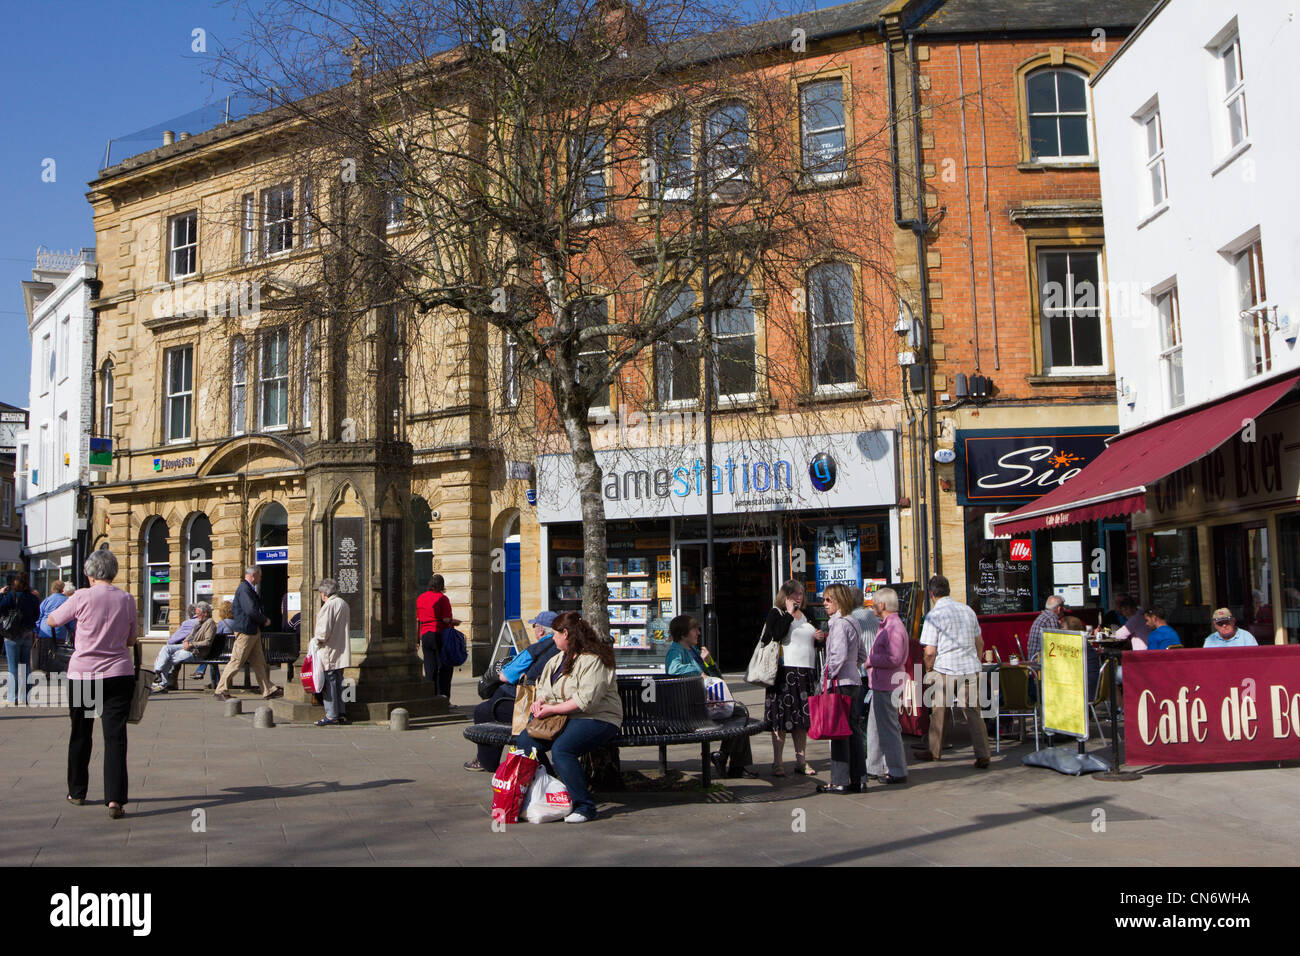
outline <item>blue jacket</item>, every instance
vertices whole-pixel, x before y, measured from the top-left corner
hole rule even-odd
[[[50,638],[55,638],[65,643],[70,632],[70,626],[66,625],[55,628],[51,630],[44,622],[49,613],[67,601],[68,597],[62,593],[50,595],[42,601],[39,607],[38,630],[41,637]]]
[[[501,674],[503,681],[509,684],[518,684],[522,676],[524,684],[535,683],[547,661],[560,650],[555,645],[553,637],[549,637],[523,650],[503,666]]]
[[[270,622],[263,611],[261,599],[252,585],[246,580],[242,580],[238,588],[233,603],[233,611],[231,617],[231,625],[237,633],[249,634],[258,632]]]

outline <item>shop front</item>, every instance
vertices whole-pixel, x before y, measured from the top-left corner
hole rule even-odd
[[[1160,607],[1187,647],[1200,647],[1211,630],[1210,618],[1214,608],[1230,607],[1240,628],[1250,631],[1259,643],[1300,643],[1300,435],[1295,427],[1300,411],[1295,375],[1263,384],[1118,437],[1067,487],[1060,488],[996,521],[996,530],[1016,538],[1046,527],[1063,529],[1130,515],[1129,562],[1137,580],[1131,588],[1143,605]]]
[[[963,512],[967,602],[981,615],[1037,615],[1050,595],[1058,595],[1090,621],[1110,604],[1110,595],[1128,591],[1131,578],[1126,524],[1123,520],[1105,519],[1014,534],[996,531],[993,521],[1067,483],[1104,450],[1106,440],[1115,434],[1115,427],[960,430],[956,431],[956,495]],[[1023,641],[1027,636],[1027,627],[1019,635]]]
[[[869,432],[715,443],[713,468],[715,604],[719,627],[719,659],[725,669],[744,667],[780,583],[791,575],[807,582],[809,594],[818,594],[827,583],[896,580],[898,566],[895,437],[893,432]],[[668,624],[679,613],[702,618],[707,542],[704,514],[708,478],[700,449],[674,446],[597,452],[604,479],[609,625],[621,665],[652,666],[661,663],[669,642]],[[541,590],[555,611],[581,610],[583,592],[583,538],[571,456],[553,455],[538,459],[537,509],[542,528]]]

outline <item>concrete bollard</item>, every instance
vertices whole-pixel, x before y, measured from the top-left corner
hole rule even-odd
[[[261,706],[256,711],[254,717],[254,728],[273,728],[275,724],[271,706]]]
[[[392,731],[405,731],[409,729],[409,713],[407,709],[399,707],[393,709],[390,713],[389,724]]]
[[[232,717],[242,714],[242,702],[237,699],[225,700],[225,717]]]

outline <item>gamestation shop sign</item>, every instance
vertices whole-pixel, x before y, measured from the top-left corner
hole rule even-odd
[[[1032,501],[1051,491],[1078,474],[1105,449],[1105,442],[1118,431],[1112,427],[1091,428],[960,430],[956,432],[956,490],[958,505],[1017,504]]]

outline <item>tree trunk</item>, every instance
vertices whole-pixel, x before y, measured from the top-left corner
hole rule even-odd
[[[585,409],[577,409],[570,396],[563,396],[560,403],[563,410],[565,430],[571,449],[580,499],[583,527],[583,585],[582,616],[600,636],[612,642],[608,619],[606,547],[606,523],[602,495],[603,473],[596,459]]]

